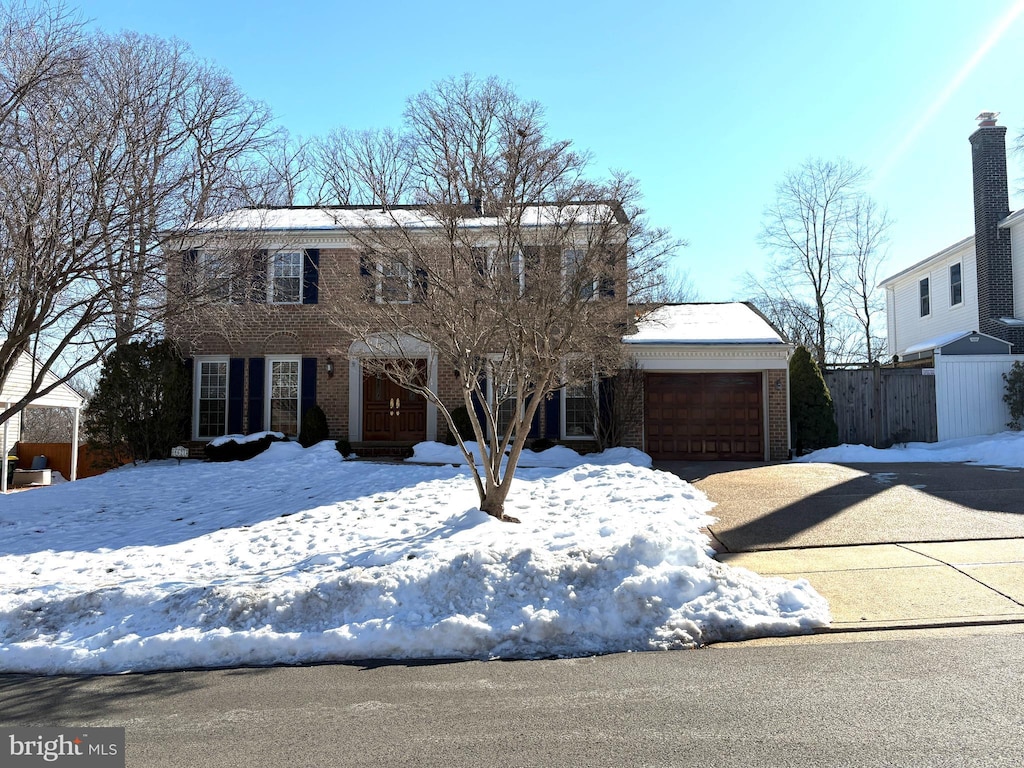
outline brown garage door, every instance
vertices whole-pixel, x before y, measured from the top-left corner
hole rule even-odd
[[[762,383],[762,373],[710,373],[690,374],[650,373],[646,375],[645,398],[645,424],[647,451],[654,459],[671,460],[760,460],[764,458]]]

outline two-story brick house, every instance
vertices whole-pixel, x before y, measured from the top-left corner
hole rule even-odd
[[[185,238],[180,252],[170,259],[169,287],[205,299],[169,323],[168,334],[180,342],[193,369],[193,446],[221,435],[272,430],[296,436],[303,413],[315,403],[324,408],[332,438],[346,438],[360,451],[380,451],[445,438],[449,429],[435,404],[383,377],[368,359],[399,354],[417,361],[427,386],[450,409],[462,403],[462,388],[455,372],[427,345],[410,335],[396,351],[393,339],[379,343],[347,333],[338,313],[357,312],[362,302],[403,307],[414,303],[426,277],[404,260],[390,258],[387,247],[373,248],[367,232],[377,212],[357,207],[289,208],[240,210],[197,226]],[[667,307],[630,328],[636,312],[626,304],[625,265],[581,283],[587,299],[618,307],[630,350],[644,374],[643,408],[627,435],[628,444],[651,449],[658,458],[734,458],[783,459],[789,456],[787,362],[791,347],[752,308],[744,304]],[[596,413],[591,387],[576,385],[559,388],[540,407],[529,434],[585,448],[593,445]],[[528,292],[533,254],[551,250],[540,210],[529,238],[540,245],[526,247],[505,267]],[[420,237],[435,224],[413,205],[390,210],[387,216],[400,222],[401,237]],[[498,236],[499,222],[480,214],[459,220],[480,242]],[[575,256],[563,240],[556,259],[571,271]],[[690,338],[679,338],[680,328],[689,329]],[[487,263],[487,250],[481,249],[481,266]],[[493,393],[493,381],[483,391]]]

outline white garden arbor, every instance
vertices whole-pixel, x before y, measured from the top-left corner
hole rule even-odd
[[[62,382],[46,394],[32,399],[27,407],[48,407],[71,408],[74,413],[71,447],[71,480],[77,479],[77,468],[80,412],[84,404],[83,398],[68,385]],[[0,412],[5,411],[14,404],[21,401],[29,391],[31,381],[38,372],[40,364],[29,355],[24,354],[18,361],[0,392]],[[0,444],[2,448],[3,470],[0,474],[0,492],[6,493],[8,486],[6,461],[10,450],[21,437],[21,412],[3,423]],[[43,389],[53,385],[58,379],[49,372],[44,375]]]

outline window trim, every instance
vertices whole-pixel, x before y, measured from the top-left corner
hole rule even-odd
[[[264,382],[264,424],[266,431],[281,431],[273,429],[272,420],[273,390],[272,384],[274,363],[283,362],[293,362],[297,364],[296,400],[296,430],[295,434],[285,433],[289,438],[296,438],[301,430],[302,376],[302,355],[271,355],[264,358],[265,363]]]
[[[919,316],[923,318],[931,316],[930,297],[930,278],[926,277],[919,280]]]
[[[375,301],[379,304],[400,304],[404,305],[416,303],[415,298],[415,286],[416,270],[409,267],[412,260],[404,255],[385,256],[379,255],[374,258],[375,280]],[[398,262],[406,270],[407,298],[395,300],[386,299],[384,295],[384,282],[386,276],[384,270],[386,262],[392,264]]]
[[[280,305],[291,305],[302,304],[304,289],[304,273],[306,254],[304,250],[280,250],[269,254],[267,260],[267,273],[266,278],[267,282],[266,299],[269,304]],[[280,278],[291,280],[298,278],[298,285],[297,298],[293,301],[276,300],[275,295],[276,277],[275,272],[275,264],[280,256],[298,256],[298,274]]]
[[[210,441],[228,434],[230,379],[230,363],[229,356],[223,355],[208,355],[193,357],[193,383],[192,436],[195,441]],[[200,422],[199,417],[200,411],[202,372],[203,364],[224,364],[224,414],[223,431],[216,435],[203,435],[199,434]]]
[[[956,307],[964,305],[963,284],[963,269],[962,262],[957,262],[948,266],[948,272],[949,276],[950,302],[950,307]],[[954,284],[953,275],[953,269],[958,268],[959,276],[958,280]],[[958,301],[954,301],[954,285],[958,288],[960,297]]]
[[[522,249],[518,247],[506,252],[510,253],[514,253],[518,255],[518,295],[523,296],[526,291],[526,259],[525,254]],[[499,271],[498,258],[499,247],[487,248],[487,268],[490,275],[493,279],[504,277],[504,273]]]
[[[596,407],[591,414],[591,430],[588,434],[576,435],[568,435],[567,428],[566,408],[570,386],[585,388],[587,384],[578,384],[576,385],[562,385],[560,398],[559,429],[560,439],[566,441],[591,441],[596,438],[597,428],[597,418]],[[594,398],[591,402],[591,406],[595,404],[599,383],[598,377],[594,375],[591,380],[591,393]]]
[[[562,270],[563,282],[567,290],[569,288],[570,276],[569,268],[570,262],[568,258],[568,254],[583,253],[586,261],[586,255],[590,249],[573,247],[567,247],[562,249]],[[584,295],[583,290],[586,284],[581,281],[580,286],[580,293],[576,298],[584,302],[595,301],[600,298],[600,275],[594,274],[591,279],[591,286],[589,295]],[[574,258],[572,264],[576,269],[573,274],[580,269],[580,263]]]
[[[196,257],[203,293],[217,304],[244,304],[247,298],[247,286],[243,277],[232,270],[225,272],[217,268],[234,261],[237,269],[240,263],[240,255],[238,250],[222,250],[199,249],[196,253]],[[219,296],[214,293],[214,287],[221,284],[227,288],[225,296]],[[214,261],[215,255],[220,257]]]

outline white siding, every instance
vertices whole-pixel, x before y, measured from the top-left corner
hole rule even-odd
[[[939,441],[964,437],[998,433],[1006,430],[1010,417],[1008,409],[1002,398],[1005,391],[1005,383],[1001,375],[1009,371],[1015,361],[1024,361],[1024,355],[1002,355],[954,356],[937,354],[935,358],[937,431]]]
[[[887,304],[890,351],[902,356],[907,348],[955,331],[978,331],[979,320],[977,288],[977,266],[973,242],[938,259],[929,260],[916,269],[904,274],[885,286],[893,293]],[[962,268],[963,301],[960,305],[950,306],[949,267],[959,262]],[[929,278],[931,313],[921,318],[919,283],[925,278]]]
[[[22,355],[8,377],[0,394],[0,402],[18,402],[29,390],[33,373],[32,358],[28,355]],[[32,404],[36,406],[52,406],[57,407],[80,408],[83,404],[82,398],[72,389],[65,384],[61,384],[46,395],[33,400]],[[56,381],[56,377],[48,372],[44,377],[44,385],[48,386]]]
[[[1014,317],[1024,319],[1024,222],[1019,222],[1010,228],[1012,260],[1012,272],[1014,291]]]

